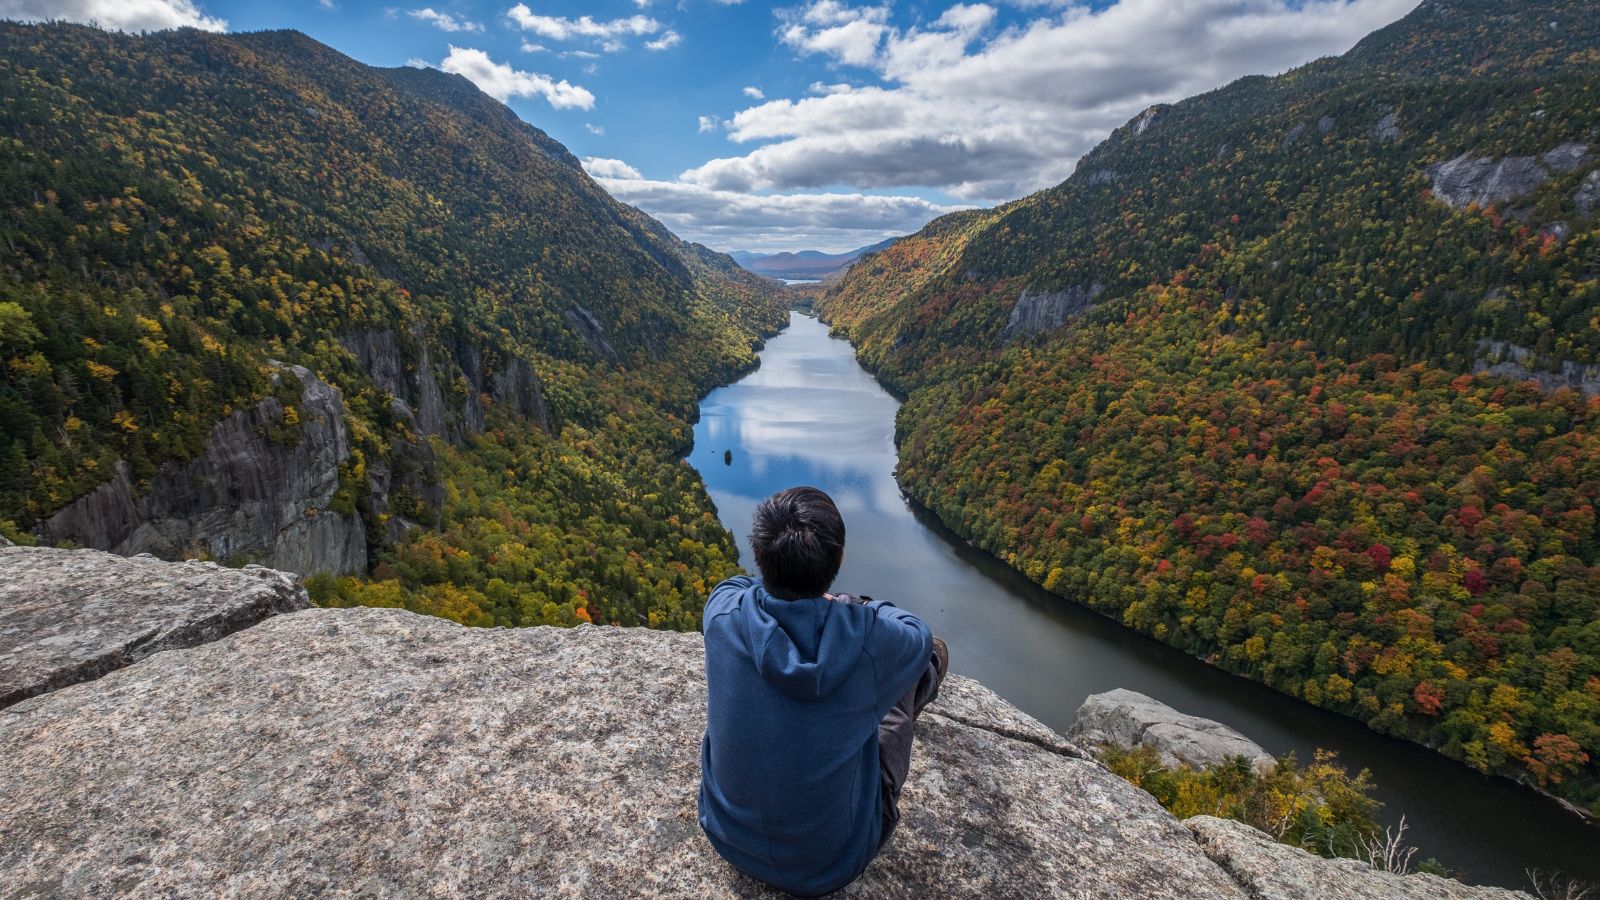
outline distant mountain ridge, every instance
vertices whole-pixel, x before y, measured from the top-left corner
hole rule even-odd
[[[789,279],[822,279],[843,271],[862,256],[882,250],[894,244],[899,238],[891,238],[872,245],[841,253],[831,254],[812,250],[766,254],[744,251],[733,251],[728,254],[742,267],[749,271],[772,278]]]

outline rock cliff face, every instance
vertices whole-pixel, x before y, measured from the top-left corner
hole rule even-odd
[[[718,859],[697,826],[698,746],[705,722],[702,644],[698,636],[613,628],[470,629],[397,610],[292,611],[199,647],[156,654],[97,679],[37,696],[0,711],[0,872],[0,897],[427,896],[776,897]],[[1430,879],[1393,878],[1285,851],[1252,829],[1200,820],[1181,823],[1063,739],[970,680],[954,676],[921,720],[901,828],[885,852],[840,896],[1237,898],[1258,897],[1513,897]],[[233,578],[271,580],[273,575],[70,552],[0,550],[0,584],[26,575],[35,601],[54,597],[104,630],[150,595],[129,573],[165,578],[168,596],[225,594]],[[68,628],[57,627],[34,643],[52,646]]]
[[[1429,168],[1434,196],[1452,206],[1464,206],[1472,202],[1482,206],[1513,200],[1527,195],[1549,180],[1554,174],[1575,171],[1590,159],[1587,143],[1568,142],[1540,156],[1507,157],[1503,159],[1481,158],[1465,154]]]
[[[1103,291],[1103,286],[1097,282],[1087,286],[1075,285],[1058,292],[1035,292],[1025,288],[1012,310],[1003,336],[1008,340],[1059,327],[1069,319],[1086,311]]]
[[[486,379],[482,355],[476,347],[460,348],[453,361],[468,395],[458,400],[441,386],[433,356],[422,339],[413,337],[414,347],[408,349],[392,329],[364,329],[347,334],[340,343],[354,356],[379,390],[391,395],[395,415],[413,424],[417,432],[459,443],[464,436],[483,432],[486,420],[479,399],[485,393],[519,415],[530,419],[548,431],[551,422],[539,379],[527,361],[513,357]]]
[[[1536,381],[1543,390],[1552,391],[1562,387],[1580,391],[1589,397],[1600,395],[1600,365],[1584,365],[1564,360],[1556,371],[1534,368],[1534,354],[1528,348],[1502,341],[1482,341],[1479,347],[1480,357],[1473,366],[1474,373],[1488,373],[1525,381]]]
[[[124,555],[148,553],[171,559],[201,551],[218,560],[248,559],[300,574],[365,572],[367,564],[367,532],[359,515],[330,512],[327,507],[340,487],[339,465],[350,456],[350,443],[341,393],[300,366],[289,366],[275,377],[297,379],[303,388],[295,426],[286,425],[284,405],[273,396],[216,424],[201,454],[188,462],[165,465],[143,490],[134,484],[127,468],[119,463],[112,480],[47,519],[38,529],[39,537],[50,543],[71,542]]]
[[[1220,764],[1234,757],[1246,757],[1258,770],[1269,771],[1277,764],[1273,757],[1243,734],[1219,722],[1185,714],[1141,693],[1120,689],[1089,696],[1075,715],[1067,734],[1068,739],[1088,748],[1106,744],[1122,748],[1149,747],[1158,751],[1164,764],[1172,767],[1180,763],[1199,768]]]
[[[1596,209],[1600,209],[1600,169],[1590,173],[1581,185],[1574,197],[1574,203],[1582,216],[1590,216]]]

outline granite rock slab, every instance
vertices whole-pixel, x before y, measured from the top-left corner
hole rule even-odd
[[[0,862],[0,896],[255,897],[777,897],[717,858],[697,825],[698,748],[705,723],[702,643],[699,636],[603,627],[476,630],[398,610],[355,609],[291,612],[201,647],[156,655],[96,680],[24,701],[0,713]],[[954,675],[921,720],[900,831],[864,875],[838,896],[1243,898],[1246,894],[1150,796],[1073,753],[1069,743],[974,683]]]
[[[1244,823],[1202,815],[1184,821],[1212,859],[1229,871],[1246,889],[1253,900],[1325,900],[1329,898],[1388,898],[1392,900],[1532,900],[1527,894],[1500,888],[1471,886],[1429,874],[1400,875],[1378,870],[1357,860],[1321,858],[1299,848],[1275,842],[1269,835]]]
[[[276,614],[310,607],[306,592],[291,575],[257,567],[234,570],[203,562],[171,564],[148,557],[127,558],[103,552],[15,546],[0,544],[0,709],[33,696],[99,677],[159,652],[212,641]]]

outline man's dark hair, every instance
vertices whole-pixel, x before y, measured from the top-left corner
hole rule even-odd
[[[820,596],[829,589],[840,568],[845,540],[844,523],[834,503],[826,493],[816,488],[802,486],[784,490],[764,500],[756,509],[750,540],[766,590],[780,599],[798,599]]]

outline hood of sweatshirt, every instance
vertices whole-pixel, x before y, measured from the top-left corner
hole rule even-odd
[[[871,609],[858,603],[839,602],[820,597],[795,600],[774,598],[757,582],[749,588],[745,603],[744,636],[750,654],[762,676],[788,696],[805,701],[824,698],[846,682],[865,651],[876,616]]]

